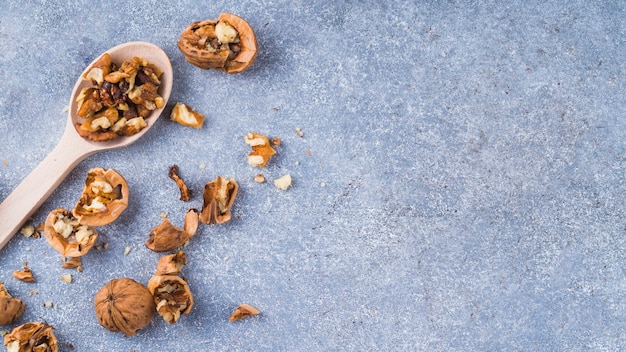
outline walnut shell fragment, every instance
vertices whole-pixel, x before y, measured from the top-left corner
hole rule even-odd
[[[58,352],[58,344],[57,339],[53,332],[53,327],[46,323],[36,322],[28,322],[15,328],[8,334],[4,336],[4,344],[9,352],[29,352],[33,351],[42,352]]]
[[[179,276],[171,275],[155,275],[149,280],[148,287],[153,296],[154,303],[158,314],[162,316],[164,320],[170,324],[174,324],[179,320],[181,315],[188,314],[194,305],[193,296],[186,281]]]
[[[4,325],[8,325],[14,323],[22,314],[25,308],[25,303],[21,300],[19,298],[15,298],[10,295],[4,286],[4,283],[0,282],[0,326]]]
[[[81,224],[91,226],[101,226],[106,225],[116,220],[128,206],[129,192],[128,185],[123,176],[113,169],[105,170],[101,168],[93,168],[88,172],[83,193],[73,209],[73,215],[78,219]]]
[[[200,129],[206,117],[191,108],[183,103],[179,102],[175,104],[175,105],[170,114],[170,119],[184,126],[192,127]]]
[[[250,305],[246,304],[240,304],[236,309],[231,315],[229,318],[229,322],[231,322],[243,319],[247,317],[257,315],[261,313],[258,309]]]
[[[218,176],[216,180],[210,182],[205,185],[203,195],[203,203],[202,210],[200,214],[200,220],[206,224],[218,224],[230,221],[231,217],[231,209],[238,191],[238,185],[234,178],[225,178]]]
[[[190,200],[192,192],[187,186],[184,181],[179,175],[179,167],[176,165],[174,165],[169,168],[168,177],[175,181],[179,189],[180,193],[180,200],[185,201],[185,202]]]
[[[149,240],[145,243],[146,247],[156,252],[166,252],[177,248],[185,244],[190,238],[194,236],[197,230],[199,217],[197,209],[189,209],[186,214],[184,224],[182,229],[173,225],[166,217],[161,224],[152,229],[152,230],[149,234]]]
[[[100,325],[112,332],[121,332],[128,336],[133,336],[138,331],[150,323],[154,315],[155,307],[151,293],[146,286],[130,278],[122,278],[111,280],[99,290],[94,299],[94,306],[97,318]]]
[[[222,70],[227,73],[239,73],[249,68],[254,62],[258,54],[258,45],[255,34],[251,26],[241,17],[228,13],[221,13],[217,20],[208,20],[195,22],[189,25],[181,34],[178,44],[178,48],[184,55],[187,61],[194,65],[203,69],[215,69]]]
[[[97,231],[92,227],[78,223],[80,221],[74,217],[71,211],[59,208],[49,213],[44,224],[44,236],[48,243],[58,252],[64,256],[71,257],[79,257],[85,255],[94,245],[97,239],[98,235]]]
[[[262,168],[266,166],[267,163],[270,159],[276,152],[272,147],[267,136],[252,132],[245,135],[245,140],[246,144],[251,145],[252,151],[248,156],[248,164],[252,166],[258,166]]]
[[[157,269],[155,275],[176,275],[182,273],[182,267],[186,265],[187,261],[186,254],[181,250],[177,250],[179,251],[175,254],[166,255],[160,258],[157,264]]]
[[[36,280],[33,276],[31,269],[29,267],[27,262],[23,262],[23,270],[13,271],[13,276],[17,279],[21,281],[29,283],[33,283],[37,281]]]

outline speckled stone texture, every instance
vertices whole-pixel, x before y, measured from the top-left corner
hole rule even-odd
[[[56,145],[62,135],[71,88],[85,65],[109,48],[126,41],[145,40],[161,46],[171,58],[175,80],[168,107],[181,100],[208,117],[202,130],[174,124],[164,115],[141,141],[127,148],[94,155],[81,162],[28,222],[37,225],[56,207],[72,208],[80,194],[87,171],[94,167],[115,168],[129,181],[130,206],[117,221],[98,230],[107,248],[83,256],[84,272],[62,269],[59,256],[44,240],[16,236],[0,252],[0,281],[28,306],[17,324],[44,320],[53,325],[63,351],[416,351],[626,351],[626,38],[626,3],[618,1],[529,2],[387,1],[12,1],[3,1],[0,23],[0,199],[4,199]],[[190,263],[183,269],[197,305],[174,326],[158,317],[131,339],[108,331],[98,325],[92,306],[95,293],[111,278],[130,277],[147,284],[160,256],[144,247],[148,232],[161,222],[161,212],[179,227],[188,208],[200,208],[202,187],[219,175],[237,179],[240,186],[231,223],[201,227],[185,248]],[[215,18],[224,10],[242,16],[255,30],[261,51],[252,69],[237,75],[201,70],[185,62],[175,44],[181,31],[193,21]],[[244,135],[253,131],[282,139],[278,152],[263,171],[269,182],[257,185],[252,179],[260,170],[247,165]],[[175,163],[194,194],[190,202],[181,202],[175,183],[167,177],[168,168]],[[260,308],[262,315],[231,324],[228,316],[242,302]],[[11,275],[27,261],[39,282],[27,285]],[[294,185],[285,192],[274,188],[272,180],[289,172]],[[73,282],[66,285],[60,276],[72,272]]]

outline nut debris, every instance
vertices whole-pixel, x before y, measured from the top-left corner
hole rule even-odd
[[[260,173],[258,174],[254,177],[254,181],[258,183],[264,183],[266,180],[264,175]]]
[[[286,175],[274,180],[274,186],[282,190],[286,190],[290,187],[292,183],[292,179],[290,175],[286,173]]]
[[[27,225],[23,227],[22,227],[20,231],[20,233],[24,236],[28,238],[34,235],[35,233],[35,229],[33,225]]]
[[[177,102],[171,112],[170,119],[184,126],[193,127],[199,129],[201,128],[205,119],[204,115],[197,112],[182,102]]]
[[[24,282],[32,283],[36,282],[36,280],[33,276],[33,274],[31,270],[28,266],[27,262],[23,262],[23,270],[20,270],[13,272],[13,276],[17,279]]]
[[[251,145],[252,151],[248,156],[248,164],[252,166],[265,167],[267,163],[270,159],[276,152],[271,146],[268,137],[257,133],[252,132],[245,135],[245,140],[246,144]]]
[[[80,257],[73,257],[68,259],[62,264],[62,268],[69,269],[77,269],[78,272],[82,272],[82,261]]]
[[[231,217],[231,209],[238,191],[238,185],[234,178],[225,178],[218,176],[216,180],[210,182],[205,185],[203,195],[203,204],[200,216],[200,220],[206,224],[218,224],[230,221]]]
[[[229,318],[229,322],[232,322],[240,320],[245,318],[251,316],[257,315],[261,313],[258,309],[250,305],[246,304],[240,304],[236,309],[231,315]]]
[[[304,133],[302,132],[300,127],[296,127],[295,130],[299,137],[303,138],[304,137]]]
[[[46,323],[36,322],[28,322],[15,328],[8,334],[4,335],[4,344],[6,347],[8,352],[26,352],[30,351],[45,352],[58,352],[58,344],[57,339],[53,332],[53,327]]]
[[[73,279],[72,275],[70,274],[65,274],[67,275],[62,275],[61,277],[62,281],[64,281],[66,283],[71,283]]]
[[[197,230],[199,219],[198,211],[195,209],[189,209],[186,214],[184,224],[182,229],[173,225],[167,218],[163,219],[162,223],[154,228],[152,230],[149,234],[149,238],[145,244],[146,247],[156,252],[164,252],[172,250],[184,245],[190,238],[194,236]]]
[[[176,164],[169,167],[168,177],[175,181],[179,189],[180,193],[180,200],[185,201],[185,202],[190,200],[192,192],[189,189],[182,178],[179,175],[179,168]]]

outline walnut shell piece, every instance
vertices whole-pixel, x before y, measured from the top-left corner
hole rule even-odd
[[[162,316],[164,320],[170,324],[174,324],[179,320],[181,315],[188,314],[193,306],[194,302],[192,294],[186,281],[179,276],[171,275],[154,275],[148,283],[148,288],[153,296],[154,303],[158,314]]]
[[[18,298],[15,298],[10,295],[4,286],[4,283],[0,282],[0,326],[4,325],[8,325],[14,323],[22,314],[25,308],[25,303]]]
[[[190,200],[192,192],[187,186],[184,181],[179,175],[179,169],[178,165],[174,164],[169,169],[168,173],[168,177],[176,182],[180,192],[180,200],[185,201],[185,202]]]
[[[215,69],[222,70],[227,73],[239,73],[249,68],[254,62],[258,54],[258,45],[255,34],[251,26],[241,17],[228,13],[221,13],[217,20],[208,20],[191,23],[182,33],[178,42],[178,47],[188,62],[203,69]]]
[[[44,224],[44,236],[48,243],[58,252],[64,256],[71,257],[79,257],[84,255],[91,250],[97,240],[98,234],[96,230],[89,226],[80,224],[78,219],[74,217],[71,211],[61,208],[59,208],[49,213]]]
[[[29,266],[27,262],[23,262],[23,270],[18,270],[13,272],[13,276],[17,279],[24,282],[31,283],[37,282],[33,275],[32,271]]]
[[[94,306],[98,322],[105,328],[113,332],[121,332],[127,336],[133,336],[138,331],[150,323],[156,310],[151,293],[146,286],[130,278],[121,278],[111,280],[99,290],[94,299]]]
[[[265,167],[267,163],[270,159],[276,152],[272,147],[267,136],[252,132],[245,135],[245,142],[252,148],[252,152],[247,156],[248,164],[252,166]]]
[[[243,319],[247,317],[257,315],[261,313],[258,309],[250,305],[246,304],[240,304],[236,309],[231,315],[229,318],[229,322],[231,322]]]
[[[218,224],[230,221],[231,217],[231,209],[238,191],[238,185],[235,179],[231,178],[225,178],[218,176],[216,180],[210,182],[205,185],[203,195],[203,204],[200,216],[200,220],[206,224]]]
[[[4,336],[4,344],[9,352],[29,352],[33,351],[42,352],[58,352],[58,344],[57,339],[53,332],[53,327],[46,323],[36,322],[28,322],[15,328],[8,334]]]
[[[197,210],[192,208],[187,211],[183,228],[175,227],[166,217],[161,224],[152,229],[149,234],[149,238],[145,244],[146,247],[156,252],[166,252],[177,248],[185,244],[190,238],[194,236],[197,230],[199,214]]]
[[[178,253],[162,256],[157,263],[157,269],[155,275],[176,275],[182,273],[182,267],[186,265],[187,261],[187,257],[183,250],[178,250]]]
[[[80,224],[90,226],[101,226],[106,225],[116,220],[128,206],[129,194],[129,189],[126,181],[123,176],[113,169],[105,170],[101,168],[94,168],[88,171],[83,192],[80,198],[73,209],[73,215],[79,220]]]

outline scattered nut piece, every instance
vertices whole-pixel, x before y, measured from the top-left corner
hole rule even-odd
[[[187,264],[187,259],[186,254],[181,250],[177,250],[179,251],[175,254],[166,255],[160,258],[157,265],[157,269],[155,275],[176,275],[182,273],[182,267]]]
[[[184,126],[192,127],[200,129],[205,119],[204,115],[197,112],[185,104],[178,101],[175,105],[170,114],[170,119]]]
[[[62,264],[62,268],[67,269],[77,269],[77,271],[81,272],[82,270],[82,262],[80,257],[72,257],[67,260]]]
[[[0,282],[0,326],[4,325],[8,325],[14,323],[22,314],[25,308],[25,303],[18,298],[15,298],[10,295],[4,286],[4,283]]]
[[[245,142],[250,145],[253,151],[248,155],[248,164],[252,166],[258,166],[262,168],[266,166],[267,163],[270,159],[276,152],[271,146],[268,137],[257,133],[252,132],[245,135]]]
[[[189,25],[181,34],[178,44],[179,49],[184,55],[188,62],[203,69],[215,69],[222,70],[228,73],[236,73],[244,71],[253,64],[257,56],[257,41],[254,32],[248,23],[238,16],[228,13],[221,13],[217,20],[208,20],[195,22]]]
[[[155,275],[149,280],[148,287],[153,296],[154,303],[158,314],[162,316],[164,320],[170,324],[174,324],[179,320],[181,315],[188,314],[193,306],[194,302],[190,289],[186,281],[180,277],[172,275]]]
[[[299,137],[304,137],[304,135],[300,128],[301,127],[296,127],[295,130]]]
[[[54,308],[54,305],[52,301],[46,301],[43,303],[43,307],[48,308]]]
[[[4,344],[6,347],[8,352],[25,352],[29,351],[54,352],[58,352],[58,344],[57,339],[53,332],[53,327],[46,323],[36,322],[28,322],[15,328],[8,334],[4,336]]]
[[[145,286],[130,278],[123,278],[111,280],[99,290],[94,299],[94,306],[99,324],[112,332],[122,332],[127,336],[131,336],[135,335],[137,331],[148,325],[154,316],[155,308],[151,293]]]
[[[311,157],[309,156],[311,156],[311,152],[308,148],[307,151],[307,156]]]
[[[210,182],[205,185],[203,195],[203,205],[199,219],[206,224],[218,224],[230,221],[231,217],[231,209],[238,191],[238,185],[234,178],[225,178],[218,176],[216,180]]]
[[[96,226],[101,226],[109,224],[117,219],[128,206],[129,192],[128,185],[125,179],[116,171],[112,169],[105,170],[101,168],[93,168],[88,172],[83,193],[73,209],[73,214],[79,221],[81,225]]]
[[[281,139],[277,137],[276,137],[272,139],[272,144],[277,147],[280,147],[281,143]]]
[[[79,220],[75,218],[71,212],[62,208],[58,208],[49,213],[46,219],[44,229],[44,235],[48,243],[57,251],[64,256],[73,257],[79,257],[86,254],[94,245],[98,236],[97,231],[92,227],[79,223]]]
[[[27,225],[23,227],[22,227],[20,231],[20,233],[24,236],[28,238],[34,235],[35,233],[35,229],[33,225]]]
[[[274,185],[278,188],[282,190],[286,190],[287,189],[291,186],[292,182],[291,175],[287,174],[275,180],[274,181]]]
[[[131,251],[132,250],[131,247],[127,246],[126,246],[124,250],[124,255],[128,255]]]
[[[192,192],[188,188],[183,179],[179,175],[179,167],[176,165],[174,165],[169,168],[168,177],[175,181],[179,189],[180,193],[180,200],[185,201],[185,202],[190,200]]]
[[[237,321],[243,319],[247,317],[256,315],[260,314],[260,311],[254,307],[250,305],[246,304],[240,304],[236,309],[231,315],[229,318],[229,322]]]
[[[161,212],[159,215],[160,218],[167,218],[168,214],[168,212]]]
[[[35,278],[34,278],[31,270],[28,266],[27,262],[23,262],[23,270],[21,270],[13,272],[13,276],[17,279],[24,282],[32,283],[36,282]]]
[[[258,174],[254,177],[254,181],[258,183],[264,183],[266,180],[264,175],[260,173]]]
[[[186,214],[184,224],[182,229],[175,226],[166,217],[161,224],[152,229],[149,234],[149,238],[145,244],[146,247],[156,252],[163,252],[175,249],[185,244],[190,238],[194,236],[197,230],[199,216],[196,209],[189,209]]]
[[[62,275],[61,278],[64,282],[69,283],[73,282],[72,281],[72,275],[70,274],[64,274],[66,275]]]
[[[29,295],[34,295],[38,294],[38,291],[34,289],[32,289],[29,291]]]

